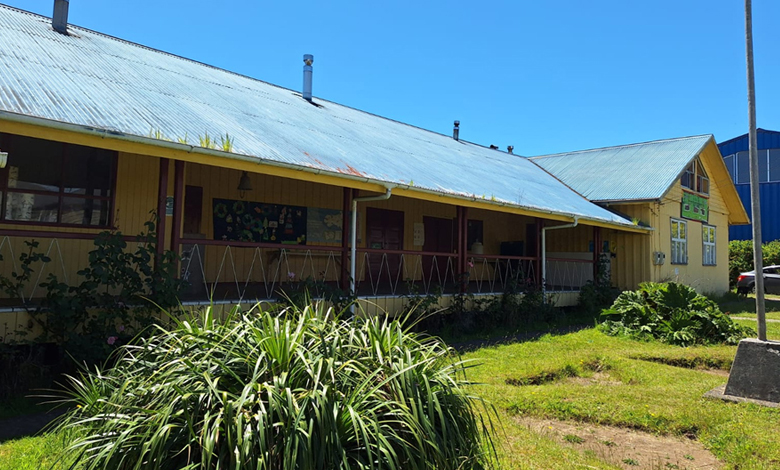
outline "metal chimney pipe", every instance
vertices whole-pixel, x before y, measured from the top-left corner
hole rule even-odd
[[[68,35],[67,29],[68,19],[69,0],[54,0],[54,9],[52,19],[52,25],[54,30],[62,34]]]
[[[305,64],[303,70],[304,72],[302,97],[308,101],[312,102],[312,75],[313,71],[312,66],[314,60],[313,55],[309,54],[304,54],[303,59]]]
[[[457,141],[459,140],[459,127],[460,123],[457,119],[455,122],[454,120],[453,139]]]

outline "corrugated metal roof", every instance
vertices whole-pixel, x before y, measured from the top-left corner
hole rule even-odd
[[[228,134],[234,138],[234,152],[259,159],[365,178],[379,182],[401,184],[452,195],[477,197],[490,202],[629,226],[630,222],[584,199],[526,159],[462,141],[316,98],[317,107],[302,99],[297,92],[70,25],[71,37],[53,32],[50,19],[0,5],[0,114],[2,111],[138,136],[148,136],[153,130],[174,141],[186,135],[191,143],[207,131],[212,136]]]
[[[651,200],[662,198],[687,165],[701,152],[712,136],[703,135],[612,147],[533,157],[532,160],[589,200],[594,201]]]
[[[749,134],[744,134],[717,144],[723,156],[727,156],[742,151],[749,151]],[[780,132],[758,128],[757,131],[757,140],[758,150],[775,149],[780,148]]]

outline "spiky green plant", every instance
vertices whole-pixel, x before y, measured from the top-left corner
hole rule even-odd
[[[225,136],[220,136],[220,149],[226,152],[232,152],[233,150],[234,142],[234,138],[230,137],[229,133],[226,133]]]
[[[215,139],[209,135],[208,130],[203,135],[199,135],[198,138],[199,142],[199,146],[205,148],[214,149],[217,147]]]
[[[78,407],[60,423],[60,431],[71,433],[68,456],[77,456],[78,464],[88,469],[473,469],[491,467],[494,460],[491,417],[495,412],[479,413],[477,406],[483,402],[464,391],[466,365],[438,340],[409,332],[402,323],[384,318],[342,320],[319,304],[301,309],[294,306],[277,313],[252,310],[246,313],[232,312],[224,322],[216,319],[209,309],[199,317],[177,321],[174,329],[161,328],[150,338],[120,349],[113,368],[70,377],[67,402]]]

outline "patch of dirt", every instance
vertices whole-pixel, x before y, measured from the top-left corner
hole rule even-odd
[[[596,372],[590,377],[572,377],[567,380],[570,383],[583,386],[593,385],[597,385],[616,386],[623,385],[622,381],[611,380],[610,375],[604,372]]]
[[[628,470],[655,470],[674,469],[685,470],[710,470],[723,468],[723,464],[717,459],[697,441],[680,437],[658,436],[651,434],[617,427],[524,417],[517,417],[518,422],[531,430],[547,436],[563,444],[579,450],[584,453],[590,453],[607,462]]]

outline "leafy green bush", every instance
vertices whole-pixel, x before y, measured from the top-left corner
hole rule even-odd
[[[752,240],[734,240],[729,242],[729,278],[730,286],[735,287],[740,272],[748,272],[754,270],[753,255],[753,245]],[[764,266],[780,264],[780,240],[775,240],[762,245],[762,255]]]
[[[79,406],[60,424],[61,431],[70,432],[68,451],[84,468],[227,469],[349,469],[361,468],[418,469],[478,469],[493,466],[491,417],[494,413],[479,414],[475,406],[480,402],[465,391],[465,364],[455,360],[452,350],[433,338],[410,333],[400,322],[384,318],[341,320],[318,304],[301,309],[293,306],[276,313],[253,311],[241,314],[235,309],[225,321],[216,320],[209,309],[199,317],[179,321],[171,331],[158,327],[156,335],[118,350],[114,367],[70,378],[69,404]]]
[[[656,339],[666,343],[684,346],[696,344],[714,344],[718,343],[735,344],[741,339],[755,333],[751,329],[739,326],[726,315],[721,312],[715,302],[699,294],[691,287],[673,282],[667,283],[642,283],[637,291],[627,291],[620,294],[611,307],[601,312],[605,320],[600,326],[601,331],[611,335],[621,335],[645,339]]]
[[[29,251],[19,256],[21,269],[8,277],[0,276],[0,290],[21,303],[33,321],[41,327],[42,334],[25,342],[40,343],[55,343],[78,362],[101,363],[118,345],[128,341],[149,325],[156,323],[160,308],[171,308],[179,305],[178,296],[187,283],[177,278],[177,254],[168,250],[158,257],[155,224],[157,218],[154,213],[151,220],[145,223],[146,231],[136,236],[137,246],[131,249],[120,231],[105,231],[96,235],[93,249],[88,253],[89,265],[78,272],[78,283],[66,284],[51,273],[41,285],[45,290],[45,297],[32,301],[24,295],[25,288],[35,279],[35,270],[42,270],[51,259],[38,251],[39,244],[36,240],[25,242]],[[21,336],[25,331],[15,333]]]

